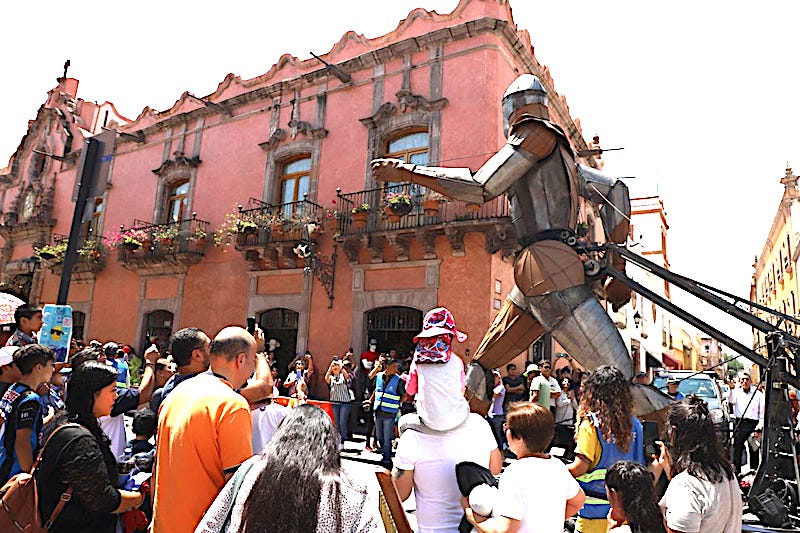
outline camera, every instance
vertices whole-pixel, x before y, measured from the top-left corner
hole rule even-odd
[[[338,362],[339,361],[339,357],[337,356],[333,356],[333,360],[334,362]]]
[[[256,318],[254,317],[247,317],[247,331],[252,335],[256,334],[255,333],[256,323]]]

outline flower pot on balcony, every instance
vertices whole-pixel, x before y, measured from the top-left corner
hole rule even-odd
[[[354,229],[359,230],[366,228],[367,224],[368,216],[368,212],[358,212],[352,214],[353,226]]]
[[[327,231],[334,232],[338,229],[338,224],[339,222],[337,218],[332,217],[326,219],[324,224]]]
[[[142,246],[143,250],[147,251],[152,249],[152,247],[153,241],[150,239],[146,239],[142,241]]]
[[[285,231],[285,225],[282,223],[276,223],[270,226],[270,230],[273,238],[283,238]]]
[[[38,253],[39,258],[43,259],[44,260],[51,260],[55,258],[55,254],[48,252],[43,251]]]
[[[141,247],[140,243],[134,242],[123,242],[121,246],[127,250],[128,250],[133,252]]]
[[[162,248],[171,248],[174,242],[174,239],[170,237],[166,237],[161,239],[161,242]]]
[[[394,208],[390,206],[386,206],[384,210],[384,214],[388,217],[390,223],[399,223],[403,215],[397,212]]]
[[[200,237],[195,239],[195,245],[196,249],[200,250],[204,250],[206,248],[207,244],[207,238],[205,237]]]
[[[438,216],[439,214],[441,204],[442,203],[438,200],[433,199],[423,200],[422,205],[425,216],[432,217]]]
[[[467,211],[472,214],[477,214],[480,208],[480,204],[474,203],[467,203],[466,206]]]

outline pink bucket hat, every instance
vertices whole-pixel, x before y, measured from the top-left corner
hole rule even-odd
[[[463,342],[467,340],[466,334],[456,329],[453,314],[446,308],[441,307],[430,310],[423,319],[423,330],[413,338],[413,342],[417,343],[419,338],[427,338],[445,334],[454,336],[459,342]]]

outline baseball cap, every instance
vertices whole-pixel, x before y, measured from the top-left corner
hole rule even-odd
[[[641,371],[634,376],[638,378],[641,377],[646,377],[648,373]]]
[[[377,346],[378,343],[376,339],[372,338],[374,339],[370,339],[369,344],[369,345],[373,346],[371,345]]]
[[[15,352],[20,348],[16,346],[6,346],[1,348],[0,349],[0,366],[5,366],[13,363],[13,356]]]

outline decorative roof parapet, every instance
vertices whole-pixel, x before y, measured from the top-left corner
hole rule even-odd
[[[586,148],[579,121],[570,117],[566,99],[555,91],[553,80],[548,68],[540,64],[534,55],[529,33],[525,30],[517,30],[508,0],[461,0],[451,13],[443,14],[421,8],[414,9],[392,31],[375,38],[367,38],[352,31],[346,32],[330,51],[320,57],[343,72],[348,74],[389,60],[406,53],[424,50],[434,45],[471,37],[489,31],[504,39],[528,71],[538,76],[550,95],[551,111],[558,116],[579,151]],[[330,69],[314,57],[302,60],[285,53],[267,72],[257,77],[245,80],[234,74],[228,74],[213,93],[203,98],[209,102],[224,103],[229,109],[296,89],[304,82],[311,83],[321,78],[331,78]],[[188,97],[186,93],[169,109],[159,112],[146,107],[134,121],[122,128],[128,131],[144,130],[149,133],[170,127],[176,120],[185,121],[187,113],[200,116],[212,115],[214,111],[197,103],[187,104]],[[416,95],[404,95],[405,106],[410,104],[409,98]],[[336,82],[332,80],[332,88],[336,90]]]

